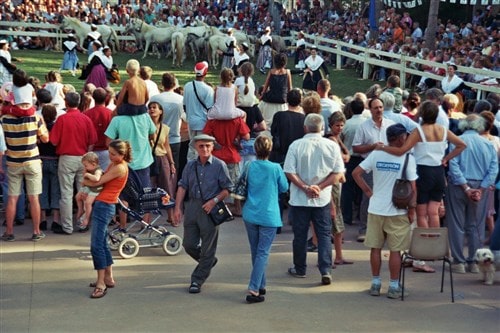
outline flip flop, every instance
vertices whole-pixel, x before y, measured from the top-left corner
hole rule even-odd
[[[89,287],[94,288],[96,287],[96,282],[91,282],[89,285]],[[106,284],[106,287],[109,288],[113,288],[115,287],[115,283],[111,284]]]
[[[355,262],[348,260],[344,259],[339,261],[334,261],[334,264],[337,265],[349,265],[354,263]]]
[[[413,268],[413,272],[433,273],[435,272],[435,269],[427,265],[423,265],[425,266],[414,266]]]
[[[101,288],[96,287],[90,296],[90,297],[94,299],[101,298],[105,296],[107,292],[108,287],[103,289]]]

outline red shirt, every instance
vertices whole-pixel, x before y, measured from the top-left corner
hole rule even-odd
[[[94,146],[93,151],[101,151],[109,149],[106,144],[106,140],[107,138],[104,133],[108,126],[111,120],[112,111],[103,105],[96,105],[96,106],[84,112],[84,114],[90,118],[94,125],[97,135],[97,141]]]
[[[93,124],[90,118],[79,111],[79,110],[75,108],[73,109],[68,109],[66,113],[58,117],[52,130],[50,133],[50,142],[56,146],[56,153],[59,155],[81,156],[89,151],[89,147],[97,142],[97,135]]]
[[[245,122],[242,118],[235,118],[237,119],[225,120],[208,120],[203,131],[205,134],[212,135],[222,147],[221,149],[213,151],[213,155],[222,160],[228,164],[238,163],[241,159],[241,158],[234,144],[235,139],[246,135],[251,132]]]

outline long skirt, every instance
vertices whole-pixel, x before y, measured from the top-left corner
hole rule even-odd
[[[259,51],[259,53],[256,66],[258,69],[268,69],[272,68],[272,49],[270,46],[266,45],[267,46],[262,46]]]
[[[90,73],[87,78],[86,83],[90,83],[94,84],[97,88],[101,87],[102,88],[106,88],[108,85],[108,83],[106,75],[106,70],[103,64],[96,64],[92,69]]]
[[[78,58],[75,50],[71,50],[73,51],[67,51],[64,53],[63,60],[61,67],[62,70],[76,70],[77,65],[79,60]]]

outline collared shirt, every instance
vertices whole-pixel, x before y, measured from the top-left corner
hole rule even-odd
[[[354,139],[355,134],[358,127],[367,120],[363,115],[359,114],[355,114],[349,119],[345,123],[344,127],[342,131],[341,137],[344,144],[348,149],[351,156],[360,156],[359,154],[353,153],[352,147],[352,143]]]
[[[107,150],[106,142],[107,138],[104,133],[108,126],[111,120],[112,111],[104,106],[102,105],[96,105],[96,106],[84,112],[84,114],[88,116],[91,120],[96,130],[97,136],[97,141],[93,148],[94,151],[98,151]]]
[[[37,140],[38,136],[47,134],[47,129],[40,117],[36,115],[24,117],[17,117],[10,115],[4,115],[2,118],[3,136],[5,136],[5,142],[2,148],[0,148],[5,150],[5,143],[6,143],[8,149],[6,153],[7,157],[7,165],[12,166],[20,166],[32,163],[35,161],[40,162],[39,152],[37,144]]]
[[[189,161],[183,171],[182,176],[178,183],[178,185],[184,188],[188,193],[190,199],[200,199],[204,201],[208,201],[220,193],[224,189],[230,190],[233,186],[226,164],[221,160],[211,155],[205,164],[206,165],[202,165],[199,158]]]
[[[394,121],[386,118],[382,118],[382,124],[380,128],[376,125],[371,117],[361,124],[356,131],[352,144],[354,146],[373,144],[377,142],[381,142],[387,145],[388,143],[386,133],[388,127],[394,124]],[[365,158],[370,154],[369,153],[361,154],[362,157]]]
[[[395,123],[399,123],[403,125],[405,127],[407,132],[410,133],[415,129],[417,128],[417,123],[410,119],[410,118],[399,113],[396,113],[391,110],[384,110],[383,115],[384,118],[392,120]]]
[[[308,133],[303,138],[295,140],[290,146],[284,162],[284,173],[297,174],[307,185],[316,185],[320,183],[332,173],[337,173],[344,172],[345,169],[338,144],[331,140],[323,137],[320,133]],[[325,187],[320,193],[319,198],[308,198],[305,192],[291,182],[290,191],[290,205],[295,206],[318,207],[323,207],[329,203],[331,198],[331,186]]]
[[[88,152],[89,147],[97,142],[97,134],[93,124],[90,118],[79,111],[79,110],[75,108],[73,109],[68,109],[66,113],[57,118],[57,120],[50,134],[50,142],[56,146],[56,151],[58,155],[81,156]]]
[[[111,139],[119,139],[129,141],[132,151],[132,160],[129,164],[130,168],[134,170],[140,170],[150,166],[153,163],[152,150],[149,139],[149,136],[156,132],[156,127],[148,113],[135,116],[114,116],[104,134]]]
[[[460,154],[449,161],[449,171],[448,173],[450,182],[454,185],[461,185],[466,184],[468,180],[480,180],[482,189],[495,184],[495,180],[498,172],[498,159],[497,154],[493,145],[489,140],[481,136],[475,130],[467,130],[460,137],[468,147]],[[450,151],[454,149],[454,145],[450,145]]]

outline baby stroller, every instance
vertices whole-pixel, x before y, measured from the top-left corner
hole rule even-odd
[[[172,208],[175,204],[166,191],[160,188],[156,188],[142,187],[135,171],[129,169],[129,176],[126,184],[120,195],[121,199],[118,200],[121,209],[126,212],[131,221],[126,229],[116,228],[108,232],[108,244],[112,250],[117,250],[122,258],[127,259],[135,257],[138,253],[141,247],[162,247],[165,253],[172,256],[178,254],[182,249],[182,238],[171,232],[164,225],[156,226],[155,223],[161,218],[162,214],[161,209],[165,209]],[[147,223],[142,217],[147,213],[151,213],[151,222]],[[134,233],[132,230],[137,226],[141,226],[140,230]],[[124,204],[123,200],[128,202],[128,207]]]

